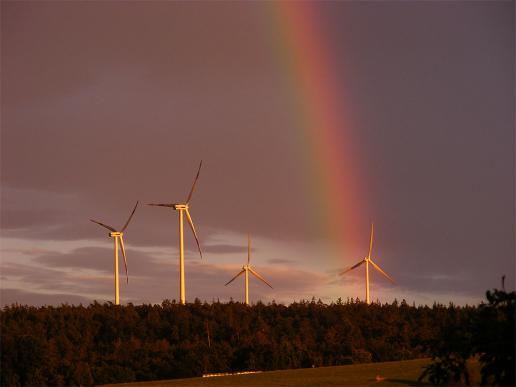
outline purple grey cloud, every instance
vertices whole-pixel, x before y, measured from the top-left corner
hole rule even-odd
[[[126,234],[126,242],[142,249],[177,247],[177,213],[169,209],[147,207],[143,203],[185,200],[199,160],[205,161],[190,210],[207,254],[245,253],[245,241],[212,242],[219,233],[247,234],[287,243],[331,243],[320,207],[332,208],[331,190],[317,184],[328,169],[345,172],[351,165],[325,165],[321,154],[326,154],[321,128],[313,128],[302,104],[310,98],[277,51],[284,39],[271,28],[268,5],[256,3],[105,3],[2,2],[2,80],[0,224],[3,238],[23,240],[25,252],[33,250],[42,242],[77,243],[106,240],[106,232],[87,220],[93,218],[117,226],[123,224],[135,200],[142,202]],[[377,226],[374,256],[406,289],[437,291],[462,291],[477,295],[498,284],[500,275],[507,274],[507,284],[514,284],[514,4],[510,2],[361,4],[356,2],[312,3],[328,50],[327,74],[337,92],[334,109],[346,125],[346,144],[360,156],[355,162],[357,180],[334,182],[361,193],[356,220],[345,214],[330,214],[354,225],[358,239],[350,241],[349,251],[367,251],[369,223],[372,218]],[[111,251],[79,249],[72,254],[44,254],[39,262],[45,269],[46,287],[65,270],[93,269],[108,275]],[[325,255],[301,259],[282,252],[259,250],[271,264],[285,265],[291,259],[307,267],[317,261],[323,273],[335,269]],[[130,270],[151,275],[155,257],[130,252]],[[161,284],[142,282],[131,296],[154,300],[165,293]],[[206,278],[195,285],[203,297],[219,294],[218,284]],[[170,288],[176,287],[172,259],[160,278],[172,276]],[[195,252],[195,241],[186,229],[186,247],[190,258]],[[70,274],[55,284],[72,290],[75,278]],[[36,281],[30,265],[18,281]],[[361,257],[342,256],[343,267]],[[82,281],[76,286],[87,293],[92,286]],[[16,253],[2,249],[2,260]],[[226,275],[222,268],[212,268],[215,275]]]

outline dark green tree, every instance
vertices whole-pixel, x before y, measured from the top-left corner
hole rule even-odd
[[[515,312],[515,305],[516,293],[496,289],[486,293],[488,304],[480,304],[478,320],[475,329],[474,345],[476,351],[479,355],[479,360],[482,365],[481,371],[482,381],[483,385],[515,386],[515,334],[516,327]]]

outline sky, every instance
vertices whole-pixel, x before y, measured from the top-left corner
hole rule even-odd
[[[251,265],[273,285],[273,290],[251,277],[250,301],[289,303],[313,298],[328,302],[365,297],[364,266],[342,276],[338,274],[367,255],[371,222],[376,226],[372,259],[397,282],[393,285],[375,271],[371,275],[371,299],[386,302],[478,304],[488,289],[499,288],[502,274],[507,288],[514,291],[515,275],[515,5],[514,1],[258,2],[113,2],[1,1],[1,243],[0,304],[50,305],[114,301],[113,241],[104,229],[88,220],[95,219],[118,228],[124,224],[137,200],[141,202],[125,235],[130,283],[125,283],[122,263],[120,293],[121,303],[160,303],[165,299],[178,299],[178,215],[173,209],[145,206],[153,202],[180,202],[186,199],[201,158],[203,165],[190,208],[205,257],[200,258],[190,231],[186,230],[186,301],[244,300],[243,279],[224,286],[246,262],[248,232],[252,239]]]

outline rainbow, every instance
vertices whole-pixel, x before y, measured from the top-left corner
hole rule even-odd
[[[344,82],[345,69],[336,69],[328,43],[318,23],[320,19],[316,2],[301,2],[280,1],[270,3],[275,25],[279,36],[276,43],[292,90],[292,111],[295,122],[299,127],[303,151],[308,162],[305,166],[310,172],[311,199],[319,203],[318,219],[316,221],[326,235],[330,236],[338,253],[340,262],[357,240],[357,228],[356,222],[360,217],[361,198],[358,192],[359,184],[357,168],[357,154],[352,137],[351,122],[349,115],[342,107],[346,106],[343,93],[340,89]]]

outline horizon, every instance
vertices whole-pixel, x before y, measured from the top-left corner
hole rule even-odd
[[[346,305],[363,304],[366,306],[392,306],[395,304],[398,306],[405,305],[412,308],[454,307],[459,308],[478,307],[486,304],[484,299],[477,304],[467,304],[459,305],[452,302],[444,303],[434,301],[431,305],[427,304],[416,304],[415,301],[411,302],[405,299],[399,300],[395,298],[389,302],[381,302],[378,300],[371,300],[370,304],[366,304],[365,300],[358,298],[360,297],[352,298],[331,300],[328,302],[324,302],[320,299],[313,297],[309,300],[305,299],[294,300],[290,302],[278,302],[273,299],[267,302],[260,300],[254,302],[250,302],[247,306],[244,300],[239,300],[231,299],[222,301],[214,299],[210,301],[196,298],[192,301],[181,304],[177,299],[164,299],[163,301],[154,303],[144,303],[135,304],[131,302],[117,304],[109,300],[100,302],[97,300],[93,300],[88,304],[79,303],[77,304],[65,302],[57,305],[50,304],[40,305],[34,305],[14,303],[2,305],[1,309],[22,307],[34,308],[41,308],[80,307],[87,308],[95,305],[99,305],[105,307],[138,307],[142,306],[163,307],[167,304],[182,306],[194,305],[198,304],[210,306],[217,304],[223,305],[236,304],[240,304],[244,306],[253,307],[260,305],[267,307],[270,306],[278,306],[289,307],[300,304],[304,305],[311,304],[322,305],[327,307],[339,305]],[[485,291],[500,290],[495,288]]]

